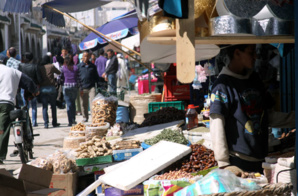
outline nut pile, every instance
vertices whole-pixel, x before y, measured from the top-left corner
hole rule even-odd
[[[153,125],[166,123],[174,121],[181,120],[185,119],[185,111],[176,109],[177,108],[171,107],[165,107],[155,112],[149,113],[148,116],[145,117],[145,119],[140,126],[140,127],[151,126]]]
[[[183,171],[191,173],[196,172],[203,170],[205,170],[215,166],[217,166],[217,162],[215,160],[214,153],[212,150],[208,149],[204,146],[199,144],[193,144],[195,145],[191,145],[192,153],[189,159],[189,160],[186,161],[182,163],[182,168],[181,168]]]
[[[76,150],[77,154],[76,158],[91,158],[99,156],[103,156],[112,155],[113,151],[113,150],[109,142],[106,141],[105,138],[102,138],[98,136],[95,136],[92,138],[93,139],[86,142],[80,144],[80,147]]]
[[[116,119],[117,102],[116,102],[112,99],[107,98],[103,99],[98,99],[93,101],[92,104],[92,123],[95,124],[103,122],[109,122],[111,126],[115,123]]]
[[[131,149],[140,148],[140,141],[136,141],[132,140],[133,141],[120,141],[116,143],[115,143],[114,147],[116,150]]]
[[[194,177],[191,174],[181,170],[177,171],[171,171],[158,176],[154,177],[154,180],[174,180],[184,178],[190,179]]]

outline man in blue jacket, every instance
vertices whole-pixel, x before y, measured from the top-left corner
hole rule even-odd
[[[95,84],[97,84],[98,83],[100,79],[97,70],[96,66],[89,61],[90,57],[90,54],[86,51],[84,51],[82,59],[82,63],[78,64],[79,75],[80,95],[81,105],[83,117],[83,122],[88,122],[88,116],[89,118],[88,111],[88,99],[90,104],[91,104],[93,99],[94,99],[96,93],[95,88]]]

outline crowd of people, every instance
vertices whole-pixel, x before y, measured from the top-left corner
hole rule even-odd
[[[83,121],[88,122],[89,118],[88,109],[91,102],[94,98],[98,88],[107,89],[108,93],[112,95],[117,95],[117,88],[127,86],[128,76],[128,68],[123,59],[121,54],[116,54],[111,48],[105,52],[102,48],[98,52],[100,57],[96,57],[96,54],[85,51],[80,55],[78,54],[73,55],[65,48],[53,55],[49,52],[39,60],[30,52],[25,52],[19,61],[17,57],[17,50],[12,47],[7,50],[6,56],[0,56],[0,65],[1,67],[0,80],[0,165],[6,157],[10,126],[9,112],[15,107],[20,107],[26,104],[32,107],[32,127],[38,126],[37,119],[37,102],[42,103],[42,112],[44,123],[44,128],[49,128],[50,121],[48,114],[48,106],[50,105],[52,115],[52,127],[57,127],[61,125],[57,120],[57,107],[62,108],[64,101],[66,104],[69,127],[76,123],[76,114],[81,113],[83,116]],[[38,63],[33,64],[34,60]]]

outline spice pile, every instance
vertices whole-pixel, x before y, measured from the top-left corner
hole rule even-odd
[[[217,166],[217,162],[215,160],[214,153],[212,150],[208,149],[202,145],[198,144],[194,144],[196,145],[191,145],[192,153],[189,159],[182,163],[182,167],[181,169],[186,172],[192,173],[208,169],[212,167]]]
[[[171,171],[158,176],[154,177],[154,180],[174,180],[184,178],[190,179],[194,177],[191,174],[181,170],[177,171]]]
[[[151,126],[153,125],[166,123],[174,121],[181,120],[185,119],[185,111],[176,109],[177,108],[171,107],[165,107],[155,112],[149,113],[145,118],[145,119],[140,126],[141,127]]]
[[[168,129],[164,129],[162,132],[153,138],[144,140],[144,144],[145,143],[149,145],[153,145],[157,143],[162,140],[173,142],[181,144],[188,144],[188,140],[184,137],[184,135],[177,130]]]

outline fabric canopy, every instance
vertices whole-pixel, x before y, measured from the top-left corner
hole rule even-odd
[[[0,0],[0,10],[5,11],[3,12],[18,13],[27,13],[31,11],[32,4],[32,0]]]
[[[139,33],[137,26],[138,24],[138,18],[134,17],[128,17],[126,18],[122,18],[117,20],[113,20],[97,28],[96,30],[101,33],[114,40],[117,40],[125,38]],[[87,50],[91,49],[92,50],[96,50],[108,44],[106,40],[100,37],[94,33],[92,31],[79,45],[80,49],[83,50]]]
[[[47,5],[60,11],[68,13],[71,12],[77,12],[84,11],[95,8],[99,7],[108,3],[112,1],[110,0],[56,0],[49,2],[42,5],[43,9],[43,17],[49,22],[55,25],[60,27],[64,27],[65,25],[65,21],[63,15],[56,12],[46,7],[45,5]]]

